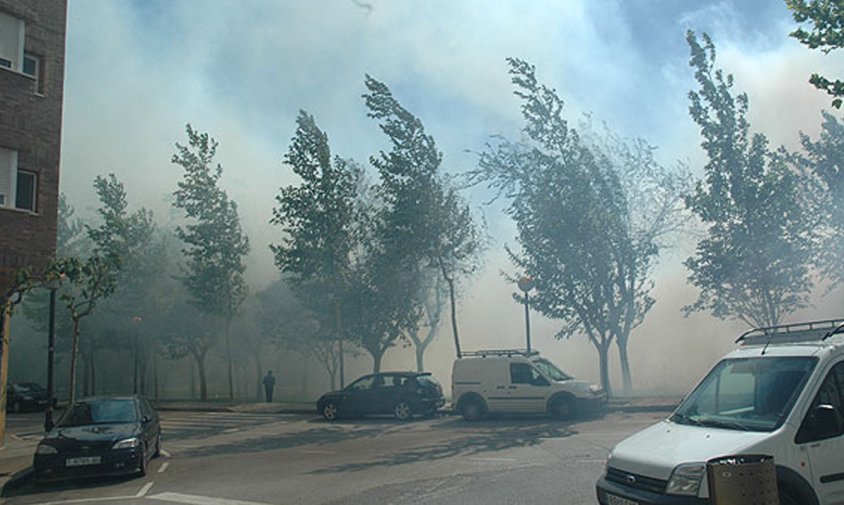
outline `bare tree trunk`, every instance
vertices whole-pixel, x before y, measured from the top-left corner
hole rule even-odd
[[[612,389],[609,374],[609,353],[610,347],[609,343],[603,343],[598,346],[600,378],[602,387],[608,396],[612,396]]]
[[[231,343],[230,333],[231,323],[231,318],[227,316],[226,320],[225,333],[227,353],[228,369],[229,400],[234,401],[233,369],[233,363]]]
[[[200,384],[200,401],[207,401],[207,386],[205,368],[205,354],[194,354],[195,361],[196,363],[199,376]]]
[[[80,322],[78,318],[74,316],[73,321],[73,326],[72,343],[70,367],[69,386],[69,400],[71,406],[76,401],[76,371],[79,348],[79,344]]]
[[[618,348],[622,378],[623,393],[628,396],[632,391],[632,379],[627,349],[627,338],[623,339],[617,339],[616,343]]]
[[[87,353],[82,353],[81,359],[83,368],[82,375],[82,396],[86,397],[90,396],[90,367],[89,358]]]
[[[456,299],[455,294],[454,279],[448,276],[446,270],[444,263],[440,259],[440,266],[442,275],[448,286],[449,291],[451,315],[451,323],[457,358],[462,358],[462,353],[459,338],[456,315]]]
[[[261,401],[262,385],[262,371],[261,355],[260,348],[256,348],[254,356],[256,379],[256,395],[255,397],[256,401]]]
[[[379,373],[381,369],[381,363],[383,356],[384,352],[380,352],[378,353],[371,353],[373,360],[373,373]],[[341,388],[343,387],[341,384]]]
[[[157,353],[153,352],[152,356],[153,364],[153,371],[154,393],[154,399],[157,405],[159,400],[159,380],[157,362]]]
[[[425,348],[417,345],[415,348],[416,359],[417,369],[418,372],[424,372],[423,356],[424,357]]]
[[[345,385],[344,358],[343,340],[342,333],[342,325],[340,305],[335,299],[335,328],[339,343],[339,364],[340,382],[340,386],[342,389]],[[333,379],[332,381],[332,390],[333,388]]]
[[[196,364],[194,360],[190,360],[190,399],[195,400],[197,395],[196,386]]]
[[[96,356],[94,346],[92,346],[89,353],[90,365],[90,395],[97,395],[96,368]]]

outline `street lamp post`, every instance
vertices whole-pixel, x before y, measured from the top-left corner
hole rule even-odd
[[[55,347],[56,304],[56,295],[60,285],[60,279],[55,279],[46,283],[45,287],[50,290],[49,303],[48,344],[47,383],[47,390],[48,394],[47,403],[45,410],[45,418],[44,425],[45,431],[49,432],[54,427],[53,414],[53,410],[55,401],[54,394],[54,369]]]
[[[526,275],[519,279],[518,284],[519,289],[524,292],[524,306],[525,314],[526,336],[527,351],[531,352],[530,322],[529,317],[529,292],[534,288],[535,284],[534,279],[531,277]]]

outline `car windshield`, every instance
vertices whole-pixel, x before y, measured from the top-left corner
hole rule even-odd
[[[137,414],[133,400],[108,400],[86,401],[76,402],[59,423],[59,427],[70,427],[103,424],[132,423],[137,421]]]
[[[572,379],[572,377],[563,372],[552,363],[545,359],[540,358],[534,360],[533,363],[534,367],[547,377],[554,381],[563,381]]]
[[[786,418],[818,359],[811,357],[757,357],[751,358],[725,359],[718,363],[707,376],[679,407],[670,420],[679,424],[714,427],[734,430],[771,431],[779,427]]]

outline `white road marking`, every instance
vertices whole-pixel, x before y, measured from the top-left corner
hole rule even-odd
[[[232,433],[237,432],[241,430],[240,428],[232,428],[224,430],[224,433]]]
[[[589,463],[602,464],[606,463],[606,459],[596,460],[598,459],[593,460],[589,460],[579,459],[581,460],[576,460],[576,463]]]
[[[163,462],[157,472],[158,473],[162,473],[166,470],[170,463],[168,462]]]
[[[171,458],[173,456],[169,452],[162,449],[160,452],[161,454],[162,455],[167,458]]]
[[[136,495],[136,497],[141,498],[139,497],[144,497],[151,487],[153,486],[154,482],[148,482],[148,483],[144,485],[141,489]]]
[[[194,505],[269,505],[264,503],[225,499],[184,494],[167,492],[159,494],[145,497],[148,499],[178,503],[182,503]]]

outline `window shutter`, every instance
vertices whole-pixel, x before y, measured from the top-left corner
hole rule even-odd
[[[14,206],[14,191],[16,183],[15,179],[17,174],[17,152],[9,149],[0,148],[0,207],[10,208]]]
[[[24,40],[24,24],[22,20],[16,18],[0,12],[0,66],[4,66],[20,72],[23,54]]]

